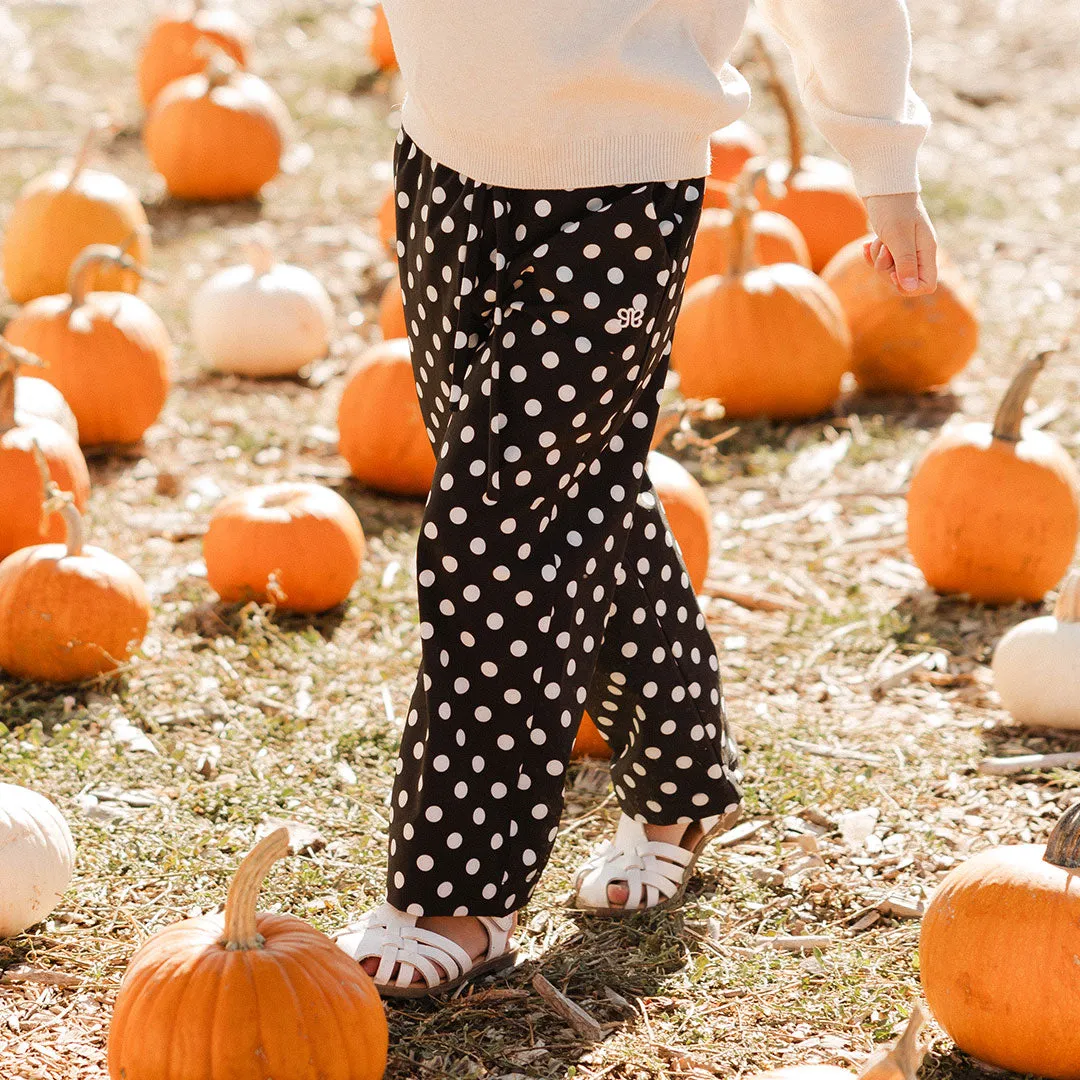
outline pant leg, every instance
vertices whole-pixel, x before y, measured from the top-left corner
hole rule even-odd
[[[689,248],[700,205],[701,183],[648,184],[581,191],[510,192],[476,184],[425,158],[405,138],[398,155],[400,266],[418,390],[438,461],[416,551],[422,661],[405,728],[393,801],[388,897],[395,906],[419,914],[503,914],[525,903],[556,837],[565,771],[577,721],[591,685],[620,566],[633,525]]]
[[[638,497],[635,513],[586,706],[612,747],[611,775],[621,808],[639,821],[656,824],[687,822],[735,810],[741,800],[737,750],[727,728],[717,654],[659,500],[646,476]]]

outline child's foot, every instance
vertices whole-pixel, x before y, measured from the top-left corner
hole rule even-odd
[[[422,917],[417,920],[417,927],[431,931],[454,942],[462,948],[474,962],[482,956],[488,948],[489,938],[487,931],[476,917],[468,916],[452,917]],[[371,977],[375,975],[380,963],[379,957],[369,957],[361,963],[363,968]],[[413,979],[413,985],[424,982],[419,972],[415,972]],[[440,980],[446,977],[446,971],[437,964]],[[390,978],[397,979],[399,964],[395,966]]]
[[[574,906],[583,911],[601,915],[623,915],[677,903],[681,898],[705,841],[729,827],[737,817],[737,810],[732,807],[732,813],[713,816],[694,823],[660,826],[642,824],[623,813],[614,839],[598,846],[576,875]]]
[[[360,963],[384,997],[418,997],[447,992],[468,980],[512,966],[518,952],[511,935],[517,924],[517,915],[465,917],[416,917],[384,903],[335,936],[338,946]]]
[[[662,825],[645,825],[645,833],[648,840],[676,845],[691,851],[701,836],[701,826],[699,822],[690,824]],[[607,886],[607,895],[613,907],[625,907],[629,896],[629,888],[625,882],[613,882]]]

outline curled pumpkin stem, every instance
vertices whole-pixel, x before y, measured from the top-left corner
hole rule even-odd
[[[107,244],[91,244],[82,250],[71,265],[68,278],[68,288],[72,308],[82,307],[86,299],[89,271],[102,263],[109,263],[137,274],[141,279],[161,284],[164,280],[161,276],[149,270],[125,252],[123,248]],[[125,242],[125,246],[131,242],[131,237]]]
[[[922,1008],[917,1004],[912,1010],[903,1033],[892,1047],[873,1056],[859,1074],[859,1080],[915,1080],[926,1051],[926,1045],[920,1045],[918,1036],[927,1021]]]
[[[765,68],[767,87],[774,96],[785,119],[789,148],[789,179],[801,170],[805,151],[801,125],[795,104],[787,85],[780,75],[775,57],[760,34],[754,34],[753,39],[754,52]]]
[[[45,368],[45,364],[39,357],[25,349],[10,342],[0,335],[0,435],[5,434],[16,426],[16,379],[21,367]]]
[[[105,136],[111,136],[119,130],[119,126],[107,113],[102,113],[95,116],[92,120],[89,128],[78,148],[72,165],[70,178],[67,184],[68,189],[72,187],[85,168],[91,155]]]
[[[53,514],[58,513],[63,517],[66,529],[66,556],[71,557],[81,555],[85,539],[85,529],[81,515],[75,505],[73,494],[61,489],[52,476],[46,459],[37,441],[32,439],[31,450],[42,481],[44,495],[40,525],[40,534],[44,537],[46,533],[48,520]]]
[[[265,944],[257,926],[257,905],[259,891],[273,864],[289,854],[289,831],[280,827],[261,840],[242,861],[229,888],[224,915],[224,932],[219,944],[229,951],[243,951],[261,948]]]
[[[1046,846],[1044,861],[1052,865],[1066,869],[1080,869],[1080,803],[1076,803],[1068,808],[1058,821],[1051,833]]]
[[[1016,443],[1021,440],[1025,407],[1035,381],[1044,369],[1049,358],[1064,347],[1064,343],[1054,347],[1038,351],[1025,362],[1014,377],[1007,390],[997,411],[993,425],[992,432],[994,438],[1005,442]]]
[[[1059,622],[1070,623],[1080,623],[1080,570],[1073,570],[1068,575],[1059,592],[1055,605],[1054,614]]]
[[[230,55],[211,39],[207,38],[200,38],[193,47],[193,52],[198,56],[205,57],[203,73],[208,83],[208,90],[212,90],[227,83],[232,76],[239,70],[239,66]]]

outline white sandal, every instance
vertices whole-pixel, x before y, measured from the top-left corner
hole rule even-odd
[[[381,961],[373,978],[380,995],[389,998],[418,998],[450,992],[467,981],[511,967],[516,963],[518,945],[511,937],[515,916],[476,916],[488,935],[489,942],[485,953],[475,960],[453,940],[417,925],[417,916],[400,911],[388,903],[384,903],[334,936],[341,949],[358,962],[375,957]],[[412,982],[417,971],[423,977],[423,983]],[[396,965],[398,969],[397,978],[391,979]]]
[[[621,815],[614,840],[598,845],[576,874],[574,880],[575,893],[569,904],[574,910],[598,916],[625,917],[647,910],[660,910],[676,906],[682,899],[699,857],[710,840],[731,827],[740,815],[736,810],[700,820],[697,824],[702,833],[693,847],[648,840],[644,825],[626,814]],[[608,895],[608,885],[626,884],[628,895],[625,905],[614,907]]]

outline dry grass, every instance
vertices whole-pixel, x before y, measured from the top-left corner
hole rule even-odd
[[[257,29],[256,65],[288,99],[312,160],[272,185],[262,205],[191,209],[165,200],[140,155],[131,63],[147,20],[141,4],[19,1],[0,11],[0,45],[9,56],[0,84],[0,222],[22,182],[72,142],[87,113],[105,105],[130,124],[107,158],[147,199],[156,233],[155,265],[169,282],[146,293],[176,336],[176,385],[164,417],[134,454],[93,459],[92,536],[142,572],[155,598],[155,617],[142,654],[119,679],[57,692],[0,679],[0,776],[49,792],[70,818],[80,851],[76,881],[59,911],[33,932],[0,945],[0,1075],[102,1080],[108,1008],[133,947],[166,922],[220,905],[229,873],[268,815],[317,824],[328,846],[273,873],[263,901],[330,929],[378,899],[395,740],[417,657],[411,558],[420,505],[371,495],[352,484],[334,450],[333,420],[343,370],[368,339],[378,288],[391,272],[369,234],[388,173],[392,88],[363,78],[364,9],[342,1],[243,3]],[[718,522],[713,579],[791,596],[801,610],[768,614],[709,600],[708,617],[722,652],[732,715],[747,754],[750,816],[763,827],[736,847],[711,853],[683,914],[610,925],[575,920],[560,906],[573,865],[614,820],[603,768],[580,766],[570,774],[565,835],[526,916],[524,969],[439,1008],[393,1008],[390,1077],[572,1077],[616,1080],[735,1073],[801,1061],[857,1062],[895,1030],[917,997],[917,922],[877,911],[887,896],[919,900],[955,861],[991,843],[1042,838],[1077,784],[1075,773],[1001,779],[976,776],[973,765],[989,752],[1076,748],[1080,741],[1010,728],[989,687],[985,665],[997,636],[1031,609],[987,610],[929,596],[904,551],[903,492],[913,461],[951,411],[984,417],[1027,346],[1076,324],[1080,276],[1080,99],[1069,0],[1026,5],[1010,0],[914,0],[918,85],[937,116],[924,161],[926,196],[945,244],[981,293],[985,331],[981,354],[950,397],[891,402],[850,399],[832,420],[793,427],[747,426],[704,471]],[[310,622],[215,606],[200,563],[199,535],[218,496],[246,484],[299,475],[331,484],[358,509],[370,542],[363,579],[346,610]],[[238,231],[257,219],[270,223],[283,254],[318,271],[338,304],[334,354],[306,379],[254,385],[202,375],[186,334],[185,304],[194,282],[228,260]],[[584,1044],[528,987],[538,969],[611,1031],[601,1044]],[[1076,344],[1037,388],[1038,404],[1079,400]],[[961,1078],[971,1066],[937,1033],[926,1076]],[[831,943],[808,956],[762,948],[759,937],[777,934],[819,934]],[[874,699],[871,685],[926,649],[941,659]],[[852,438],[836,470],[816,477],[808,463],[826,442]],[[1067,409],[1049,425],[1069,446],[1080,447],[1080,418]],[[869,839],[849,841],[852,811],[877,811]],[[63,985],[9,980],[23,966],[60,976]],[[762,94],[753,117],[765,131],[777,131]]]

